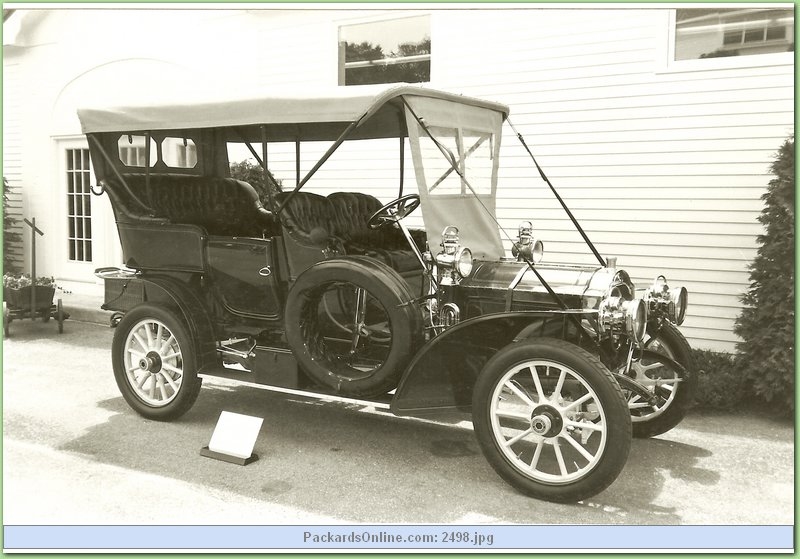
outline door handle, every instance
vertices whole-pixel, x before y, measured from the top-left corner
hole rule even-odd
[[[272,271],[270,266],[265,266],[258,271],[258,274],[263,277],[267,277],[271,275]]]

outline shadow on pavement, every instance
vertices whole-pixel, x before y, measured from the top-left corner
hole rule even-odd
[[[361,411],[359,406],[307,400],[245,387],[228,388],[204,388],[195,406],[182,419],[168,424],[143,419],[130,409],[121,397],[100,402],[102,407],[118,414],[60,448],[87,455],[100,462],[172,478],[217,490],[222,490],[351,522],[384,523],[587,523],[626,524],[631,514],[643,515],[655,524],[673,524],[681,522],[674,510],[653,505],[661,490],[666,475],[708,485],[717,482],[718,474],[696,467],[697,459],[710,454],[701,448],[664,440],[635,441],[626,467],[619,479],[607,490],[584,504],[562,505],[540,501],[520,495],[497,476],[483,457],[471,430]],[[208,443],[221,410],[265,418],[255,449],[261,459],[244,467],[200,457],[199,450]],[[268,523],[278,519],[242,518],[241,523]]]
[[[650,516],[652,524],[673,524],[681,522],[678,508],[658,505],[656,502],[664,489],[664,482],[667,477],[677,479],[686,484],[696,483],[705,486],[713,486],[719,482],[721,476],[718,472],[704,468],[699,465],[700,459],[712,456],[711,452],[700,447],[658,438],[651,439],[634,439],[626,466],[615,484],[606,492],[600,495],[608,507],[630,512],[647,512]]]

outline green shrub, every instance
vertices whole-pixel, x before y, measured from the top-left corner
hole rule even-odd
[[[732,354],[695,349],[692,353],[698,376],[698,384],[695,399],[695,409],[701,410],[730,410],[740,406],[744,398],[744,380],[740,372],[735,367],[735,360]]]
[[[230,173],[231,177],[251,184],[259,195],[262,201],[266,202],[268,198],[269,193],[265,179],[264,171],[261,166],[248,160],[238,162],[230,163]],[[273,194],[281,191],[281,183],[270,173],[268,182]]]
[[[789,414],[794,411],[794,355],[795,351],[794,250],[795,196],[794,167],[794,138],[790,137],[781,147],[770,170],[774,175],[764,196],[765,206],[758,219],[765,226],[765,233],[758,237],[759,247],[757,255],[750,267],[750,288],[742,299],[745,307],[736,322],[734,331],[743,339],[737,346],[736,368],[741,371],[748,391],[763,401],[771,404],[778,413]]]
[[[8,183],[7,179],[3,176],[3,270],[6,272],[19,272],[19,267],[13,258],[12,249],[14,245],[21,242],[21,235],[13,229],[18,220],[10,216],[8,205],[8,193],[11,187]]]

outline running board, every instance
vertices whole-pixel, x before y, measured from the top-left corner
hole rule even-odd
[[[203,379],[231,382],[237,385],[245,386],[262,389],[270,391],[315,399],[342,403],[355,404],[363,406],[371,406],[377,409],[390,410],[390,400],[364,400],[320,392],[295,389],[252,382],[219,375],[200,373],[198,376]]]

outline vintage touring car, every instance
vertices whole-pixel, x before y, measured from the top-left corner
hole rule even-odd
[[[78,113],[88,140],[99,191],[111,197],[126,267],[99,269],[107,287],[104,308],[117,311],[112,351],[113,369],[121,393],[132,408],[149,419],[172,420],[187,412],[197,398],[204,377],[221,377],[271,389],[371,402],[398,415],[419,416],[451,411],[470,413],[481,449],[498,474],[520,491],[549,501],[575,501],[594,495],[614,482],[627,460],[631,436],[652,436],[669,430],[681,420],[692,395],[694,377],[689,346],[677,328],[685,317],[687,293],[659,276],[649,288],[637,293],[629,274],[601,256],[559,195],[554,193],[596,257],[597,266],[543,264],[543,246],[529,220],[507,234],[495,215],[502,132],[510,109],[501,104],[416,86],[350,87],[317,93],[81,109]],[[234,146],[261,167],[251,182],[230,177]],[[293,188],[284,190],[270,169],[294,158]],[[390,177],[398,193],[387,203],[386,186],[371,188],[362,177]],[[352,154],[321,179],[334,154],[343,150]],[[314,165],[306,165],[308,149],[318,150]],[[405,181],[407,165],[415,180]]]

